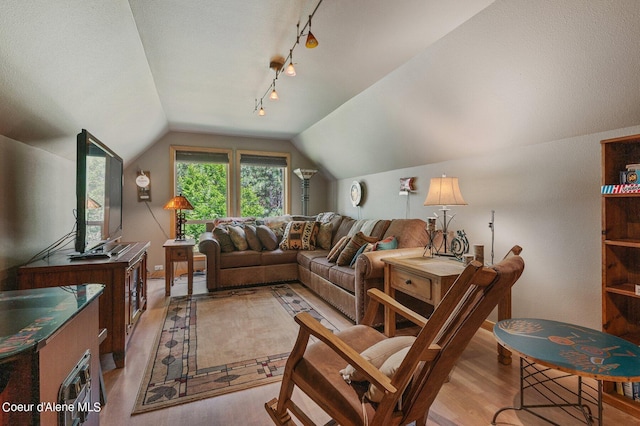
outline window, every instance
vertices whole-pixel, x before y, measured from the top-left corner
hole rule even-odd
[[[237,152],[239,167],[240,216],[245,217],[252,216],[259,217],[283,215],[289,211],[288,201],[289,154],[242,151]]]
[[[171,157],[173,161],[175,195],[180,194],[184,195],[193,206],[195,210],[185,211],[187,222],[185,229],[186,238],[198,239],[199,235],[205,231],[205,224],[207,220],[228,216],[229,206],[230,181],[229,166],[232,151],[207,148],[181,147],[172,147],[172,153]]]
[[[197,239],[204,230],[206,222],[220,217],[233,216],[251,216],[262,217],[289,214],[289,174],[290,153],[246,151],[235,151],[236,162],[231,161],[233,150],[198,147],[171,146],[171,154],[174,195],[183,194],[193,206],[195,210],[185,211],[187,222],[185,229],[186,237]]]

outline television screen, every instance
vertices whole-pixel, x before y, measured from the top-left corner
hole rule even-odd
[[[123,162],[121,158],[91,134],[84,129],[77,135],[77,179],[76,184],[77,206],[77,226],[76,251],[83,253],[90,252],[113,240],[120,238],[122,233],[122,201],[123,179]]]

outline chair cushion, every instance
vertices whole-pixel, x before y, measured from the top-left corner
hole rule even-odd
[[[351,385],[343,380],[338,371],[344,367],[345,361],[321,341],[310,345],[306,350],[304,356],[296,366],[293,373],[293,380],[301,389],[310,391],[324,400],[324,405],[334,407],[337,412],[349,419],[351,424],[363,424],[363,406],[370,420],[376,411],[368,401],[361,402],[361,398],[367,390],[366,386]],[[356,325],[336,334],[351,347],[360,352],[380,341],[386,339],[384,335],[372,328],[362,325]]]
[[[361,355],[377,368],[381,368],[388,358],[395,354],[402,349],[409,347],[415,342],[416,337],[412,336],[396,336],[381,341],[375,344],[361,352]],[[339,371],[345,380],[360,381],[366,380],[365,376],[354,368],[351,364]]]
[[[310,269],[310,265],[311,261],[315,258],[321,257],[326,258],[329,252],[328,250],[317,250],[311,251],[297,251],[297,262],[299,266],[305,269]]]
[[[402,349],[388,357],[385,362],[381,365],[379,369],[381,373],[390,378],[394,376],[397,370],[411,348],[410,346]],[[368,391],[364,394],[371,402],[381,402],[384,396],[384,392],[375,385],[370,383]]]

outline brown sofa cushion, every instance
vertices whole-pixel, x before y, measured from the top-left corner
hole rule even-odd
[[[262,252],[261,265],[272,265],[294,263],[296,262],[298,251],[290,250],[282,250],[278,248],[272,251],[266,251]]]
[[[213,229],[213,233],[220,245],[221,250],[223,253],[234,252],[235,248],[228,231],[225,227],[220,226]]]
[[[391,236],[396,236],[398,240],[398,248],[419,247],[423,247],[427,245],[428,241],[428,236],[426,230],[426,222],[420,219],[394,219],[385,233],[384,238]]]
[[[259,266],[261,263],[261,254],[262,253],[248,250],[246,251],[235,251],[221,254],[220,259],[220,265],[221,269],[244,267],[255,266]]]
[[[349,265],[357,252],[361,247],[367,243],[374,243],[378,241],[378,239],[374,237],[370,237],[365,235],[360,231],[351,238],[349,242],[341,252],[337,260],[337,265],[342,266]]]
[[[248,244],[251,249],[257,251],[261,251],[263,247],[261,242],[257,235],[256,231],[256,227],[253,225],[245,225],[245,231],[246,239]]]
[[[275,233],[268,226],[264,225],[260,225],[256,227],[256,233],[263,247],[267,250],[275,250],[278,246],[278,239]]]
[[[339,287],[353,294],[355,293],[355,269],[348,266],[340,266],[334,265],[328,272],[328,280]]]
[[[347,236],[352,227],[356,220],[348,217],[344,217],[339,226],[333,237],[333,244],[335,245],[343,236]]]

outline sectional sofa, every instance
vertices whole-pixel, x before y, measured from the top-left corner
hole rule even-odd
[[[298,280],[327,302],[357,323],[361,322],[367,303],[367,290],[372,287],[383,289],[384,262],[380,259],[391,257],[409,255],[421,256],[428,239],[424,221],[420,219],[391,219],[357,220],[334,213],[323,213],[309,217],[283,216],[272,218],[226,218],[207,224],[207,231],[200,236],[199,251],[206,255],[206,278],[208,291],[258,284]]]

